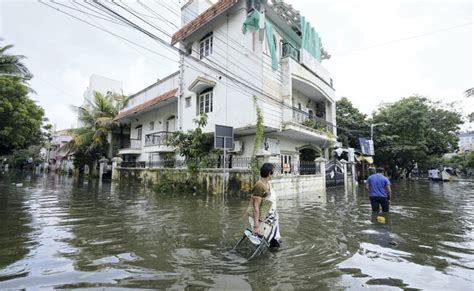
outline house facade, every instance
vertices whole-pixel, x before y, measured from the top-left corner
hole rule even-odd
[[[258,146],[257,153],[271,156],[271,161],[281,165],[281,171],[288,173],[301,173],[301,162],[313,161],[319,157],[328,157],[330,149],[336,141],[335,92],[330,74],[320,62],[329,56],[322,47],[319,35],[300,13],[282,1],[204,0],[191,0],[182,7],[182,27],[172,37],[171,44],[180,46],[181,56],[179,71],[130,97],[130,104],[116,119],[131,126],[130,144],[119,151],[126,161],[141,162],[144,166],[173,156],[174,150],[166,145],[166,135],[173,131],[192,129],[196,127],[193,120],[204,113],[209,117],[204,132],[212,136],[216,124],[234,127],[235,144],[230,153],[233,158],[249,157],[253,154],[256,130],[258,108],[263,118],[264,134],[263,143]]]
[[[474,151],[474,132],[463,132],[458,135],[459,139],[458,146],[461,151]]]

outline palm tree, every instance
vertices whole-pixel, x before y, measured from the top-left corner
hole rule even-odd
[[[103,156],[107,156],[107,150],[109,146],[109,134],[121,125],[113,119],[118,115],[120,110],[126,106],[127,101],[127,97],[123,95],[113,94],[104,95],[98,92],[94,92],[94,101],[88,101],[84,106],[77,106],[73,107],[79,114],[79,120],[82,122],[83,126],[79,128],[68,130],[73,139],[66,145],[70,152],[80,152],[89,155],[94,164]],[[93,165],[92,169],[96,169]]]
[[[23,62],[26,57],[22,55],[17,55],[9,54],[6,52],[14,46],[10,44],[4,46],[0,46],[0,76],[6,75],[9,76],[13,76],[18,77],[24,80],[28,80],[32,78],[32,75],[29,70]]]

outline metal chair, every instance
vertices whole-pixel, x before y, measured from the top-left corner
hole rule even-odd
[[[253,243],[250,239],[249,237],[249,233],[252,234],[252,232],[249,228],[244,231],[243,237],[237,242],[233,249],[234,250],[238,251],[238,249],[241,245],[245,243],[250,246],[250,250],[251,254],[249,258],[246,260],[250,260],[257,256],[261,255],[262,254],[269,248],[270,244],[265,237],[259,235],[259,236],[256,237],[261,241],[257,244]]]

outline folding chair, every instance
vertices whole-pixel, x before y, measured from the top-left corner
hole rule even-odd
[[[250,257],[246,260],[250,260],[257,256],[261,255],[262,254],[268,249],[270,245],[266,238],[260,235],[256,236],[253,237],[258,239],[257,240],[253,239],[251,239],[252,233],[251,229],[246,229],[244,232],[243,236],[237,243],[234,247],[233,250],[239,251],[238,248],[245,244],[250,251]]]

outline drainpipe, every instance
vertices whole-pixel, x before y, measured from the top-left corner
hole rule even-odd
[[[177,111],[178,118],[177,116],[179,130],[183,129],[182,128],[182,107],[181,103],[182,97],[184,94],[184,55],[181,51],[180,53],[179,70],[180,71],[179,76],[179,82],[178,105]]]

